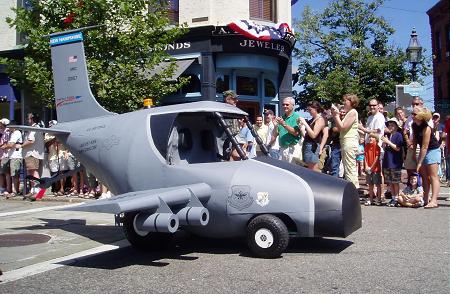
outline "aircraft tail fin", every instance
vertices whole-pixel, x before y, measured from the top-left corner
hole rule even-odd
[[[51,52],[56,109],[57,111],[58,122],[66,122],[114,114],[101,107],[93,95],[90,88],[86,62],[84,48],[82,30],[87,28],[57,33],[49,35],[50,39]]]

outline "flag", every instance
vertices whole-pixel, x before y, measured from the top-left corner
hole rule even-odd
[[[69,56],[68,62],[70,63],[74,63],[77,62],[77,56]]]

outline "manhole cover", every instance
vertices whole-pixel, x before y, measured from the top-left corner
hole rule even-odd
[[[14,247],[30,245],[43,243],[48,242],[51,238],[50,236],[42,234],[38,234],[27,233],[23,234],[8,234],[0,235],[0,247]]]

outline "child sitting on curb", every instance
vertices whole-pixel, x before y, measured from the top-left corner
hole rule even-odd
[[[381,165],[379,160],[381,151],[380,147],[378,144],[378,135],[370,136],[369,144],[368,142],[365,146],[364,164],[366,173],[366,182],[368,186],[369,198],[365,203],[366,206],[369,206],[373,204],[373,199],[375,195],[374,187],[376,184],[377,190],[377,200],[374,204],[378,206],[382,205],[381,192]]]
[[[398,204],[405,207],[412,207],[416,208],[424,205],[423,194],[423,189],[419,184],[418,179],[419,175],[416,173],[412,173],[409,178],[407,185],[403,191],[400,191],[398,199]]]

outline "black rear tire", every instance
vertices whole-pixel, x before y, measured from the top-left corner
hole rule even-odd
[[[252,253],[258,257],[265,258],[275,258],[280,257],[287,247],[289,242],[289,234],[286,225],[276,216],[268,214],[264,214],[256,217],[252,220],[250,222],[247,227],[247,243]]]
[[[123,219],[123,228],[125,236],[132,246],[137,249],[142,250],[159,250],[168,248],[173,238],[173,234],[169,233],[147,232],[141,232],[136,229],[134,222],[138,212],[132,212],[128,213],[125,213]]]

